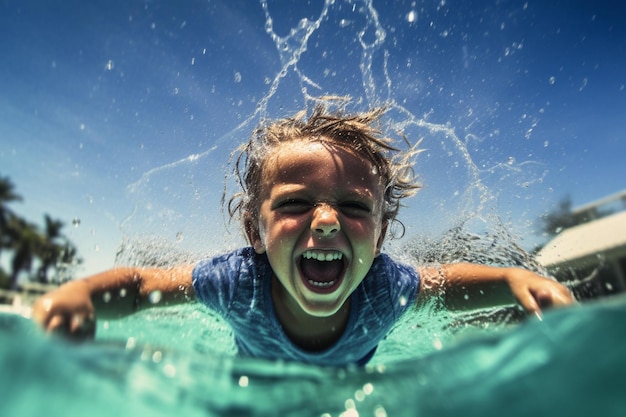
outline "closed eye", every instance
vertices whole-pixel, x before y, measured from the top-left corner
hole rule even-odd
[[[313,204],[305,200],[299,199],[288,199],[281,201],[276,205],[275,209],[285,213],[303,213],[313,208]]]
[[[370,214],[372,210],[369,206],[364,203],[356,201],[347,201],[349,202],[344,202],[339,205],[341,212],[349,216],[365,216]]]

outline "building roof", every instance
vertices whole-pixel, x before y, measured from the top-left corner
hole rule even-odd
[[[624,256],[626,256],[626,211],[623,211],[597,220],[564,230],[540,250],[536,257],[537,261],[545,267],[575,263],[600,254],[622,250]]]

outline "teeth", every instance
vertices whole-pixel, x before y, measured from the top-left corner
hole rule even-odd
[[[308,250],[301,255],[306,259],[314,259],[318,261],[327,261],[340,260],[343,256],[341,252],[330,252],[314,251]]]
[[[308,280],[308,283],[313,286],[321,288],[327,288],[333,286],[335,283],[335,281],[323,282],[319,282],[311,280]]]

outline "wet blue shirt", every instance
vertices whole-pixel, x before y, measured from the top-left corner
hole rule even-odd
[[[272,271],[266,255],[257,255],[250,246],[226,254],[201,261],[195,267],[193,273],[193,284],[197,299],[222,316],[234,331],[236,345],[241,356],[302,362],[328,366],[341,366],[353,363],[364,364],[371,358],[378,344],[387,334],[403,313],[414,304],[419,286],[419,275],[413,268],[396,262],[383,253],[376,258],[368,274],[350,297],[350,312],[345,331],[338,341],[326,350],[313,352],[301,349],[288,338],[276,316],[271,297],[271,283]]]

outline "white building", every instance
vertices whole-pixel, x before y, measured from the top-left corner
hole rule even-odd
[[[587,218],[587,222],[564,230],[542,248],[537,255],[537,261],[560,281],[583,280],[588,283],[589,296],[605,295],[619,292],[626,291],[626,190],[578,208],[572,211],[572,215]]]

